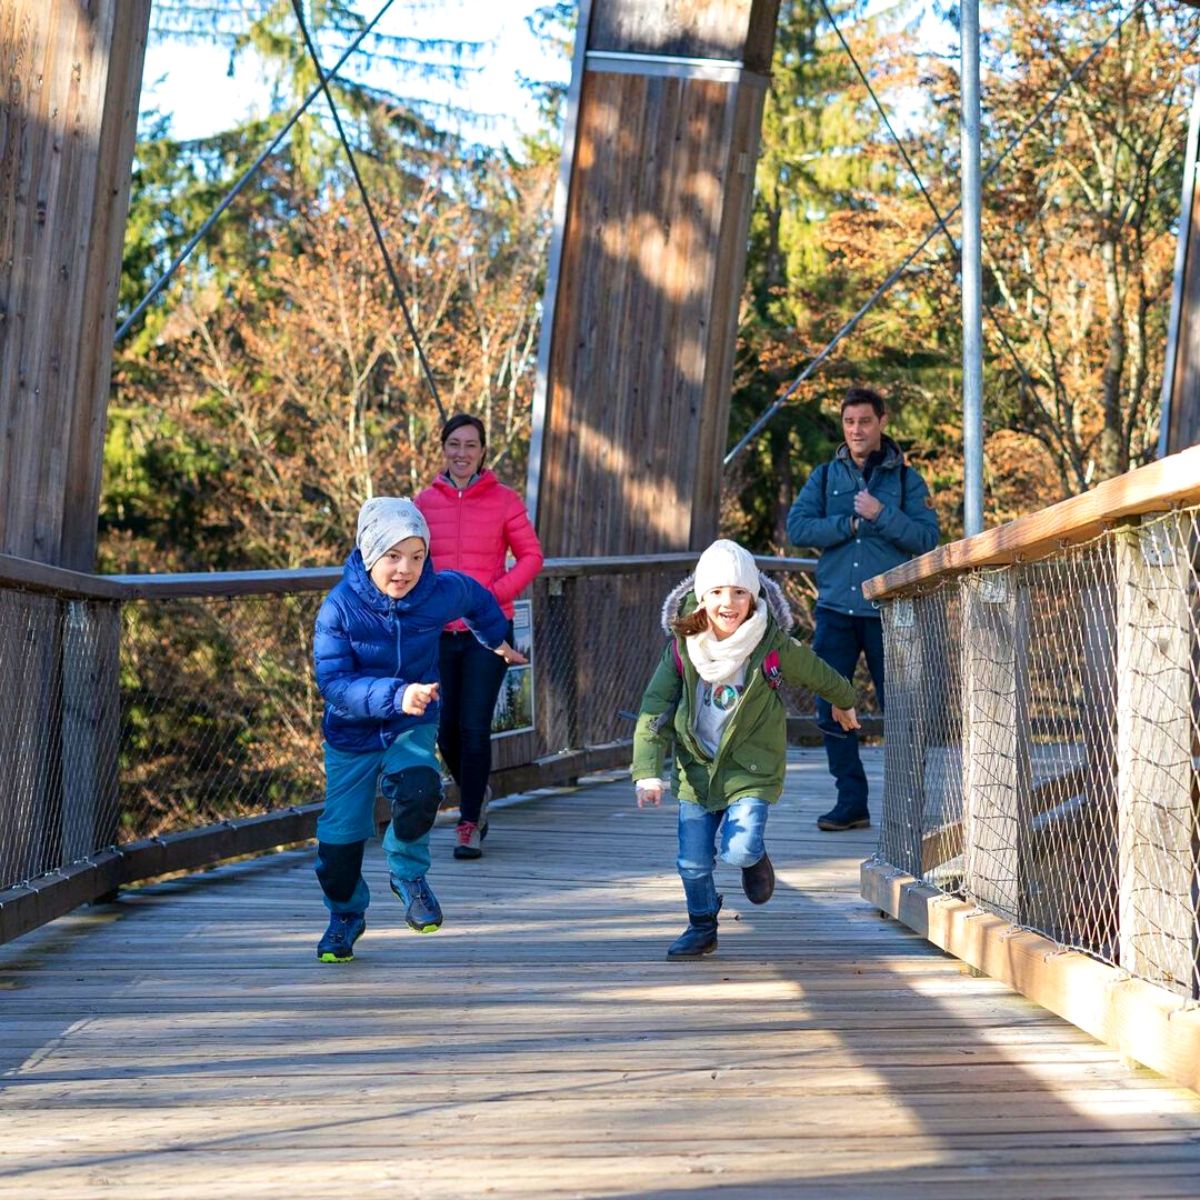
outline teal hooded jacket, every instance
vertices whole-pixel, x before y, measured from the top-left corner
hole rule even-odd
[[[832,461],[818,467],[808,479],[789,512],[787,526],[788,539],[797,546],[818,548],[821,552],[817,567],[818,605],[855,616],[879,618],[879,611],[862,593],[862,583],[938,546],[939,524],[927,486],[919,474],[904,463],[903,454],[894,440],[883,438],[884,459],[873,471],[867,484],[843,442]],[[872,521],[860,520],[856,534],[851,530],[855,493],[865,489],[883,504],[882,512]]]

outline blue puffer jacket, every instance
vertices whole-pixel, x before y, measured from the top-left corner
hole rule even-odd
[[[787,518],[787,535],[794,545],[822,550],[817,565],[818,605],[855,616],[879,617],[879,611],[862,595],[863,582],[937,546],[940,528],[926,484],[917,472],[904,464],[903,455],[894,440],[883,438],[884,460],[874,468],[868,485],[843,442],[833,460],[813,471],[794,503]],[[857,538],[850,533],[855,494],[864,488],[884,505],[875,521],[859,520]]]
[[[401,712],[404,691],[411,683],[429,683],[439,680],[439,640],[443,626],[461,617],[490,649],[500,645],[507,637],[507,620],[492,595],[473,579],[456,571],[435,572],[429,558],[413,590],[399,600],[391,600],[373,584],[357,547],[347,560],[341,582],[326,597],[316,618],[314,645],[316,680],[326,702],[321,730],[329,745],[347,752],[377,750],[390,745],[401,732],[422,723],[437,723],[440,704],[432,703],[420,717]]]

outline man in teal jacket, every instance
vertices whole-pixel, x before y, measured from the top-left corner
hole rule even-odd
[[[937,546],[940,530],[928,488],[919,474],[905,463],[900,447],[884,433],[887,412],[882,397],[872,389],[853,387],[846,392],[841,411],[845,439],[832,460],[816,468],[792,506],[786,523],[790,542],[821,551],[816,574],[818,593],[813,650],[841,674],[852,681],[860,656],[865,655],[881,708],[885,698],[883,642],[880,613],[862,593],[863,582]],[[868,787],[859,752],[858,734],[842,732],[832,720],[829,703],[818,699],[817,708],[831,774],[837,785],[837,805],[817,820],[818,829],[838,831],[869,826]]]

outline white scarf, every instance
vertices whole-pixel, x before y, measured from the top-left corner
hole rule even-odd
[[[717,639],[710,628],[684,639],[688,655],[702,680],[711,685],[725,682],[736,674],[761,640],[766,630],[767,618],[767,605],[761,597],[757,602],[755,611],[730,635],[723,639]]]

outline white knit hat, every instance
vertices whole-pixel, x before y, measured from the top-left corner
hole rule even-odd
[[[412,500],[398,497],[374,497],[362,505],[358,516],[356,541],[368,572],[392,546],[410,537],[417,537],[423,540],[428,549],[429,531],[424,517]]]
[[[753,597],[757,597],[760,589],[759,573],[752,555],[737,543],[726,539],[721,539],[709,546],[700,557],[694,574],[694,590],[697,600],[702,602],[706,593],[712,589],[727,586],[745,588]]]

